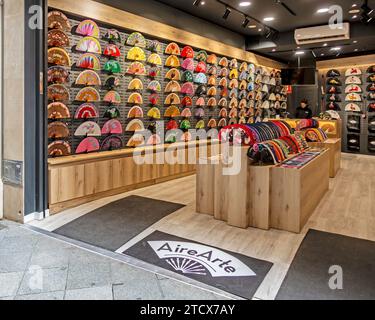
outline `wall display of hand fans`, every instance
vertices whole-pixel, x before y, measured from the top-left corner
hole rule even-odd
[[[190,140],[192,138],[187,130],[191,128],[201,129],[220,128],[229,124],[250,123],[283,115],[287,108],[286,90],[281,85],[281,73],[274,70],[270,71],[258,66],[226,57],[220,57],[199,49],[158,39],[148,39],[137,31],[116,29],[89,19],[82,19],[51,9],[48,16],[48,119],[49,155],[52,157],[100,151],[106,151],[149,144]],[[163,140],[155,125],[157,120],[165,120],[164,132],[170,131]],[[148,128],[154,133],[146,141],[137,132]],[[186,133],[179,137],[172,129],[183,129]]]

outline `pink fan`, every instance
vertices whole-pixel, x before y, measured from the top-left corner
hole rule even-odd
[[[200,97],[196,102],[196,106],[204,107],[206,103],[205,102],[204,98],[202,97]]]
[[[193,84],[191,82],[188,82],[184,83],[181,89],[181,93],[188,95],[193,95],[195,91],[194,88]]]
[[[93,137],[87,137],[80,143],[76,150],[76,154],[80,154],[85,153],[97,151],[100,149],[100,145],[97,139]]]
[[[189,58],[187,59],[185,59],[182,64],[182,68],[186,70],[193,71],[194,71],[194,60]]]
[[[123,133],[123,129],[121,124],[118,120],[114,119],[113,119],[106,122],[102,129],[102,135],[115,134],[121,134]]]

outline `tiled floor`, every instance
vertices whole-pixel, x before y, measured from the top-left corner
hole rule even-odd
[[[0,300],[14,299],[19,300],[73,300],[77,299],[82,300],[124,300],[128,299],[139,300],[181,299],[212,300],[224,299],[225,297],[173,280],[137,268],[85,250],[46,236],[41,234],[37,234],[24,228],[17,224],[5,221],[0,221]]]

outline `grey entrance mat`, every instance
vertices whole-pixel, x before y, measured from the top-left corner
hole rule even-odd
[[[7,228],[1,224],[0,225],[0,230],[5,229]]]
[[[287,275],[277,296],[277,300],[344,300],[375,299],[375,242],[368,241],[314,230],[310,230],[306,236],[294,259]],[[330,289],[340,287],[341,278],[343,289]],[[342,279],[340,274],[342,269]]]
[[[269,271],[272,267],[272,263],[256,259],[236,253],[227,251],[182,238],[172,235],[156,231],[123,253],[157,266],[183,275],[211,286],[246,299],[251,299]]]
[[[73,221],[54,231],[54,233],[112,251],[116,251],[127,242],[152,225],[170,214],[184,207],[184,205],[147,198],[136,196],[130,196],[97,209]]]

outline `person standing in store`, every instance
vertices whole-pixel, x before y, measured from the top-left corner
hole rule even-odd
[[[308,101],[307,99],[303,99],[300,103],[300,106],[297,108],[296,113],[296,119],[311,119],[313,114],[312,110],[309,106]]]

